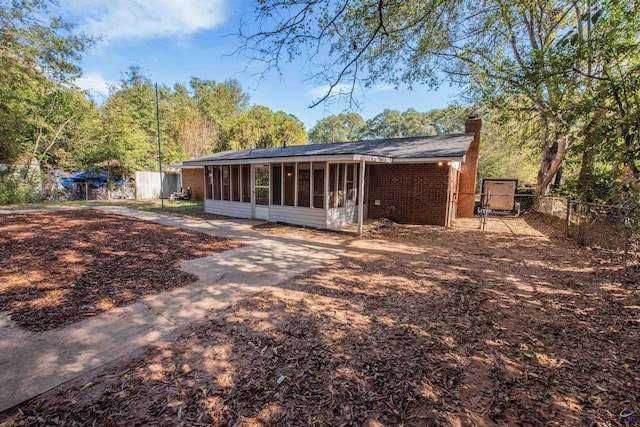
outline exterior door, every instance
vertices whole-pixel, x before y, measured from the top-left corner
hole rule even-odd
[[[270,195],[269,186],[270,179],[269,174],[269,165],[254,165],[253,168],[254,185],[252,202],[253,218],[256,219],[269,220],[269,199]]]

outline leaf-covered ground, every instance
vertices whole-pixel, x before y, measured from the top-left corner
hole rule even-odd
[[[5,425],[156,425],[273,426],[328,425],[364,426],[601,425],[625,425],[637,420],[631,411],[640,411],[640,344],[639,340],[640,296],[638,271],[618,271],[599,251],[579,248],[567,241],[541,237],[511,236],[427,227],[393,226],[365,238],[349,241],[347,254],[339,260],[242,301],[191,327],[176,340],[158,344],[141,356],[115,363],[99,372],[75,380],[0,415]]]
[[[64,211],[0,215],[0,311],[7,313],[20,326],[33,331],[39,331],[58,328],[115,307],[127,305],[143,297],[179,287],[195,281],[195,277],[180,270],[177,264],[182,260],[206,256],[237,247],[238,243],[204,234],[110,214],[94,210]]]

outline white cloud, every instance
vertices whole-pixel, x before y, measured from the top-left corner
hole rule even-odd
[[[375,93],[387,91],[395,89],[394,88],[394,86],[389,84],[383,83],[382,83],[372,86],[369,90],[370,93]]]
[[[108,95],[109,91],[109,87],[116,83],[105,79],[99,73],[95,72],[90,72],[75,80],[75,84],[83,91],[88,91],[93,95],[97,94],[104,97]]]
[[[178,36],[185,36],[199,31],[210,29],[222,24],[225,20],[227,13],[226,0],[161,0],[157,1],[141,0],[62,0],[63,9],[70,14],[79,25],[79,29],[89,34],[105,36],[107,42],[120,39],[148,39]]]

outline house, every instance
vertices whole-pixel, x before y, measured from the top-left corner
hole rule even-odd
[[[194,194],[203,189],[205,212],[241,218],[253,218],[325,229],[337,229],[349,224],[357,224],[360,233],[365,218],[390,218],[398,222],[449,226],[454,217],[472,217],[480,139],[481,119],[471,116],[466,123],[465,133],[420,137],[295,146],[222,152],[183,163],[183,186],[190,186]]]

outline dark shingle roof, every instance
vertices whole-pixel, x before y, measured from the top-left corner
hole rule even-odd
[[[220,161],[276,158],[283,157],[342,155],[364,155],[377,156],[395,159],[414,159],[418,158],[433,159],[462,158],[466,153],[473,138],[474,133],[459,133],[445,135],[401,138],[320,144],[314,144],[294,146],[220,152],[213,155],[184,162],[185,166],[192,162],[197,163],[211,161]]]

